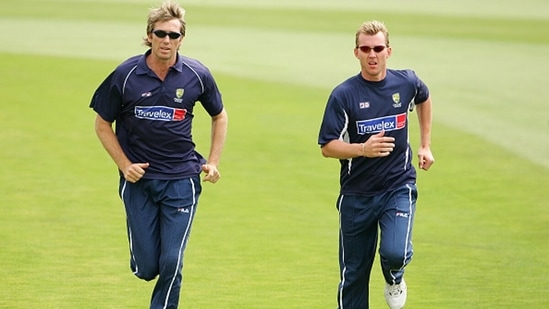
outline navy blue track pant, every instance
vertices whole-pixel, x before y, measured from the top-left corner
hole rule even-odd
[[[200,178],[197,176],[179,180],[153,180],[143,179],[135,183],[129,183],[122,178],[120,182],[120,196],[124,203],[127,221],[127,228],[130,251],[130,266],[136,277],[149,281],[159,276],[152,294],[150,309],[158,309],[177,308],[182,284],[182,272],[184,251],[189,237],[201,189]]]
[[[379,252],[382,271],[386,282],[391,284],[400,282],[404,273],[404,268],[411,260],[413,252],[412,243],[412,229],[417,197],[417,190],[415,184],[409,184],[391,191],[373,196],[362,196],[340,195],[337,202],[340,218],[339,256],[340,272],[340,281],[338,293],[338,309],[369,309],[369,289],[370,275],[376,252],[378,237],[378,229],[380,233],[380,241]]]

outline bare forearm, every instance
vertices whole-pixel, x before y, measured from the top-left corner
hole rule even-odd
[[[384,136],[385,132],[383,131],[369,137],[364,143],[348,143],[341,140],[333,140],[324,145],[321,149],[323,156],[332,158],[343,159],[347,159],[359,157],[369,157],[367,158],[385,157],[389,155],[393,150],[395,146],[393,137]]]
[[[212,164],[218,166],[220,161],[226,138],[227,132],[228,120],[228,116],[225,110],[220,113],[212,118],[211,137],[211,141],[210,152],[208,158],[208,164]]]
[[[363,156],[363,144],[357,143],[349,143],[339,140],[333,140],[321,147],[322,154],[324,157],[340,159],[348,159]]]
[[[430,148],[431,140],[432,111],[432,106],[431,99],[430,96],[426,101],[422,103],[417,105],[417,111],[419,123],[420,133],[420,146],[418,150],[418,165],[420,169],[427,171],[434,164],[435,160]]]
[[[109,155],[120,170],[124,170],[128,166],[132,164],[124,153],[112,128],[112,124],[104,120],[98,115],[96,119],[95,126],[95,130],[98,137],[101,143]]]
[[[431,139],[432,114],[432,107],[431,98],[429,97],[426,101],[422,103],[417,105],[417,112],[419,124],[420,132],[420,139],[421,147],[430,147]]]

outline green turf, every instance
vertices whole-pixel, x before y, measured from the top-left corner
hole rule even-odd
[[[535,0],[511,4],[456,9],[453,13],[427,0],[418,1],[427,9],[381,4],[375,11],[350,9],[350,1],[304,1],[294,5],[280,0],[281,6],[264,10],[275,2],[232,1],[222,6],[213,1],[188,1],[189,34],[183,51],[204,61],[215,74],[230,115],[229,134],[221,168],[223,178],[217,185],[206,184],[185,260],[182,308],[334,308],[337,282],[337,215],[334,205],[337,192],[338,163],[334,160],[322,158],[315,142],[326,98],[334,85],[359,69],[351,53],[354,30],[364,19],[379,18],[388,22],[395,50],[389,63],[397,67],[412,66],[430,85],[436,109],[432,146],[437,161],[430,172],[418,172],[420,190],[414,238],[415,257],[407,272],[409,299],[407,308],[549,308],[548,292],[549,212],[548,110],[544,98],[549,17],[529,7],[547,5]],[[117,195],[116,169],[93,134],[93,112],[86,107],[94,88],[124,58],[144,50],[140,43],[149,1],[65,1],[29,0],[2,3],[0,25],[5,30],[0,39],[0,160],[4,165],[0,177],[0,308],[145,308],[153,285],[134,278],[129,270],[123,210]],[[195,133],[200,152],[207,153],[209,122],[199,108]],[[371,307],[384,308],[381,273],[377,264],[373,270]],[[417,146],[416,113],[412,113],[412,138]]]

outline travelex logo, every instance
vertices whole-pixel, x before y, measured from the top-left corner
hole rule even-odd
[[[187,111],[186,109],[181,109],[162,106],[135,106],[135,116],[138,118],[143,119],[163,121],[180,121],[184,120],[186,115]]]
[[[367,134],[373,134],[378,133],[382,131],[389,131],[398,130],[404,128],[406,124],[407,114],[403,112],[402,114],[394,115],[378,118],[366,120],[358,121],[356,122],[357,128],[357,133],[362,135]]]

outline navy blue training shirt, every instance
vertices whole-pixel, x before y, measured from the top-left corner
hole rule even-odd
[[[90,105],[104,120],[115,123],[115,129],[120,145],[131,162],[136,163],[150,163],[143,178],[148,179],[176,179],[196,175],[201,172],[201,166],[206,160],[196,151],[191,132],[194,106],[198,100],[210,116],[218,115],[223,109],[221,95],[212,75],[206,67],[198,61],[178,54],[176,64],[171,67],[164,81],[158,78],[146,64],[146,56],[150,54],[150,50],[144,54],[132,57],[121,64],[103,81],[94,94]]]
[[[413,109],[414,104],[421,104],[429,98],[429,91],[427,87],[416,75],[413,70],[394,70],[388,69],[386,78],[378,82],[367,81],[359,74],[349,78],[334,88],[328,100],[320,129],[318,143],[322,146],[333,140],[340,140],[350,143],[363,143],[372,135],[385,130],[385,136],[391,136],[395,138],[395,147],[389,156],[381,158],[374,158],[358,157],[340,161],[341,165],[340,176],[341,194],[358,195],[372,195],[387,191],[408,183],[415,183],[416,173],[412,163],[412,151],[409,144],[408,127],[408,112]]]

